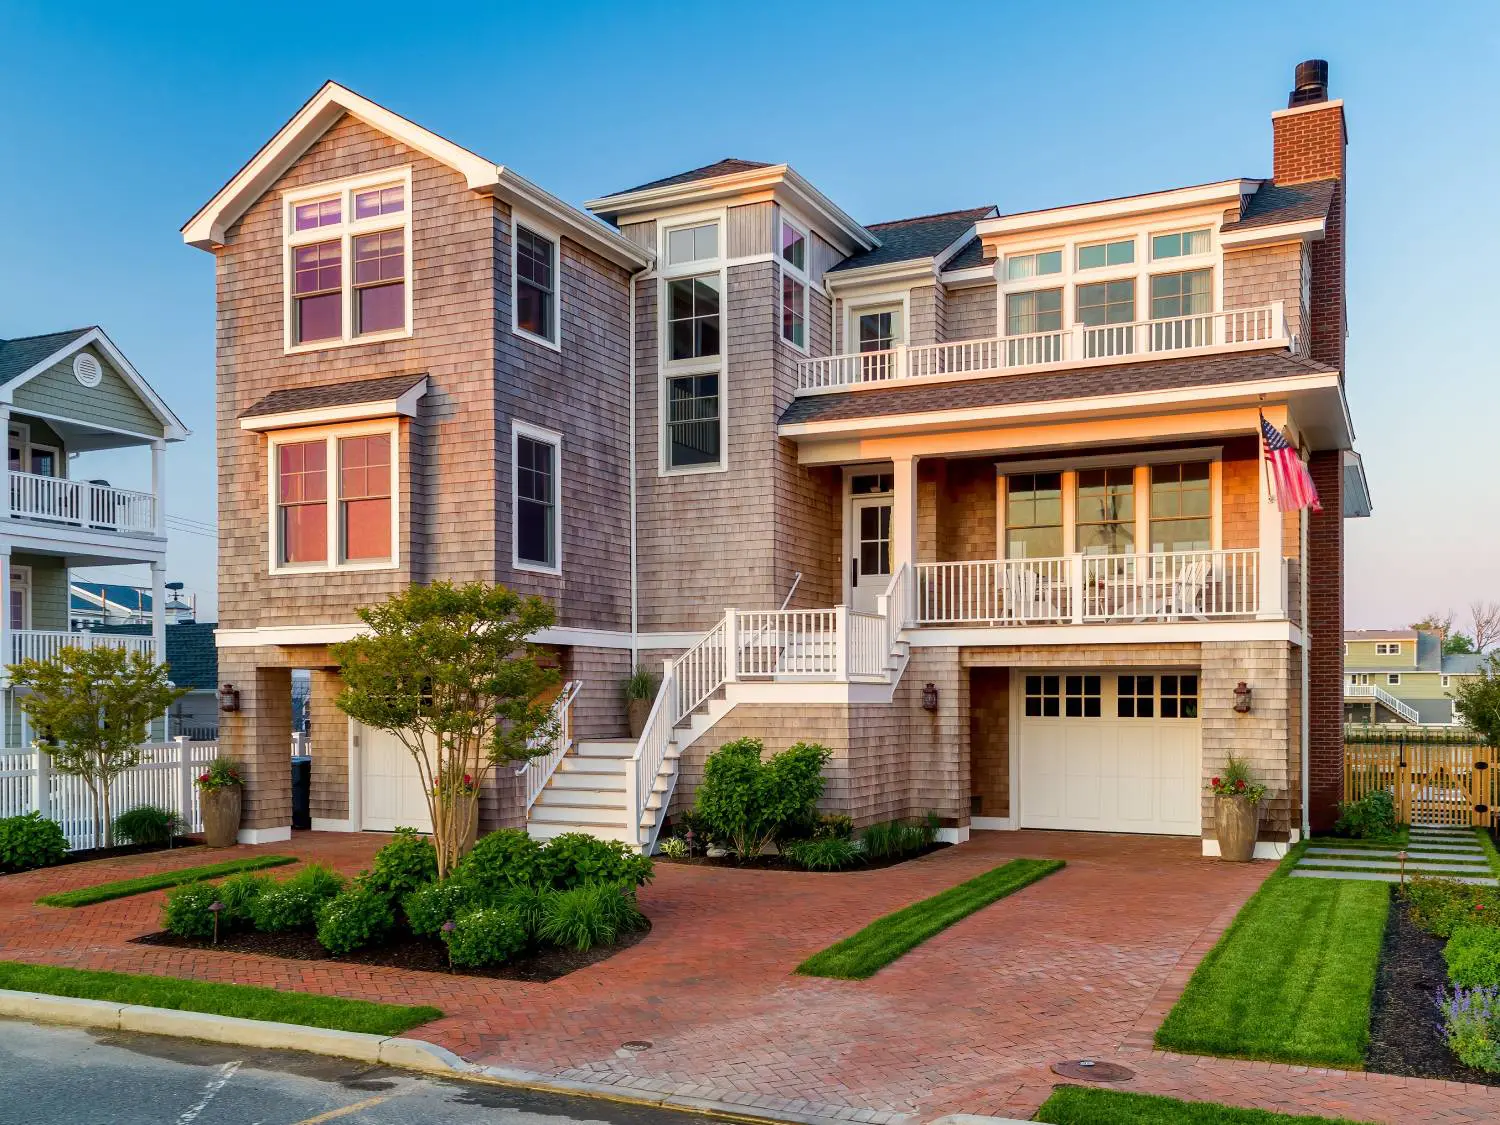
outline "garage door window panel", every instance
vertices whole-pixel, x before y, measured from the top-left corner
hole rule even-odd
[[[1117,678],[1117,716],[1121,718],[1153,718],[1155,714],[1155,677],[1151,675],[1124,675]]]
[[[1198,719],[1198,677],[1194,675],[1162,675],[1161,682],[1160,712],[1162,718]]]
[[[1061,677],[1057,675],[1028,675],[1025,681],[1024,711],[1027,717],[1055,718],[1061,716]]]
[[[1102,714],[1102,677],[1098,675],[1067,675],[1065,681],[1064,715],[1070,718],[1099,718]]]

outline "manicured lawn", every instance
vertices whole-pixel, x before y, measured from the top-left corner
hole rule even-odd
[[[1481,847],[1484,851],[1494,874],[1500,877],[1500,855],[1487,829],[1476,827],[1474,831]]]
[[[1356,1125],[1347,1119],[1283,1114],[1255,1109],[1246,1109],[1207,1103],[1184,1102],[1175,1099],[1093,1088],[1060,1086],[1040,1109],[1034,1120],[1059,1125]]]
[[[0,988],[53,995],[84,998],[381,1035],[397,1035],[443,1015],[435,1007],[394,1005],[252,986],[195,981],[177,978],[92,971],[0,961]]]
[[[1390,901],[1390,885],[1376,882],[1288,878],[1288,873],[1303,849],[1299,846],[1242,909],[1233,923],[1198,967],[1184,993],[1156,1034],[1156,1045],[1168,1050],[1360,1069],[1363,1065],[1377,965]]]
[[[882,917],[850,937],[814,955],[796,969],[799,974],[844,979],[866,979],[929,938],[972,913],[1065,866],[1062,860],[1015,859],[982,875],[891,914]]]
[[[167,888],[198,880],[211,879],[247,871],[296,863],[296,857],[277,855],[268,855],[233,860],[147,875],[78,889],[42,897],[36,901],[41,905],[59,907],[79,907]]]

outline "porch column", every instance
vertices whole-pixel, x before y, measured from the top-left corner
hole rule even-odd
[[[165,662],[165,564],[164,560],[150,562],[152,585],[152,633],[155,662],[160,663]]]
[[[1276,501],[1263,437],[1257,433],[1258,459],[1259,534],[1258,538],[1259,556],[1258,567],[1259,605],[1258,618],[1263,619],[1283,619],[1285,615],[1282,551],[1283,537],[1283,516]],[[1267,410],[1267,420],[1274,426],[1285,425],[1284,411],[1279,419]]]
[[[917,458],[913,456],[895,456],[893,460],[893,493],[891,543],[893,573],[905,564],[915,566],[917,541]]]
[[[166,444],[164,439],[153,439],[151,443],[151,488],[154,499],[155,533],[159,536],[165,538],[167,533],[166,520],[166,508],[164,491],[165,483],[165,468],[164,463]]]
[[[10,571],[11,547],[10,542],[0,542],[0,683],[8,685],[10,680],[8,667],[15,659],[11,619],[11,575]],[[7,742],[8,729],[0,738],[0,745]]]
[[[4,480],[4,488],[0,492],[0,517],[9,517],[11,510],[12,493],[7,460],[7,469]],[[9,422],[11,407],[9,403],[0,403],[0,427],[7,435],[7,449],[8,451]],[[6,612],[5,616],[8,622],[8,595],[7,593]],[[5,655],[8,662],[10,654],[8,650]]]

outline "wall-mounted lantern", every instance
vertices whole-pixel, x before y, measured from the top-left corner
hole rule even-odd
[[[240,711],[240,692],[232,684],[226,682],[220,688],[218,692],[219,709],[225,713],[232,713]]]
[[[937,712],[939,703],[939,696],[937,687],[934,682],[929,682],[923,687],[921,704],[923,709],[929,712]]]
[[[1240,681],[1234,689],[1234,698],[1233,710],[1240,714],[1247,714],[1251,711],[1252,701],[1252,690],[1244,681]]]

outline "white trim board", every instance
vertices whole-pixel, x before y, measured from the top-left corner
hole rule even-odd
[[[259,844],[283,842],[291,839],[291,825],[277,827],[260,829],[239,829],[237,836],[237,842],[241,844]]]

